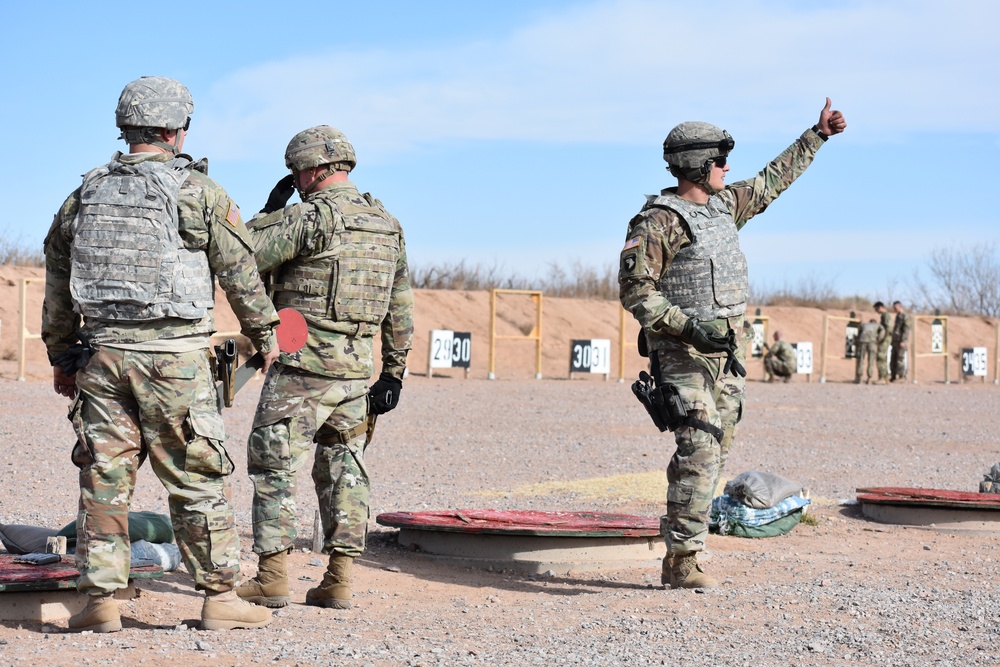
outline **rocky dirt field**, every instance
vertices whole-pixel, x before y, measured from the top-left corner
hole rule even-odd
[[[760,540],[710,536],[708,570],[724,582],[718,590],[702,592],[662,590],[654,567],[548,576],[479,570],[442,564],[398,547],[395,531],[371,523],[370,549],[356,570],[355,608],[346,612],[302,606],[305,591],[323,572],[310,550],[315,501],[308,478],[302,480],[300,541],[291,561],[294,604],[279,612],[268,629],[207,633],[195,629],[201,603],[184,572],[143,584],[141,597],[122,605],[125,629],[115,635],[67,634],[62,623],[0,622],[0,665],[94,664],[279,665],[646,665],[962,665],[994,663],[998,632],[995,582],[1000,571],[1000,538],[993,532],[943,531],[875,523],[840,501],[853,498],[859,486],[886,485],[975,490],[984,472],[1000,459],[995,430],[1000,391],[992,385],[750,384],[746,417],[728,471],[767,470],[793,478],[812,490],[815,525],[799,525],[787,536]],[[669,458],[671,443],[655,431],[625,385],[592,379],[495,381],[412,377],[405,383],[400,408],[382,419],[368,459],[374,478],[373,513],[427,509],[481,508],[618,512],[657,516],[663,503],[647,489]],[[64,417],[66,403],[43,382],[0,381],[0,431],[5,441],[0,466],[0,513],[4,522],[60,527],[75,517],[75,475],[68,457],[71,429]],[[226,414],[232,455],[241,471],[254,398],[249,389]],[[243,537],[246,575],[255,571],[249,536],[250,484],[240,471],[233,476],[235,503]],[[133,508],[166,512],[164,492],[147,469],[142,471]]]
[[[789,476],[811,490],[813,520],[782,537],[756,540],[711,535],[706,567],[723,585],[708,592],[662,590],[656,568],[640,567],[550,576],[481,570],[444,564],[399,547],[395,530],[375,524],[381,512],[464,508],[612,512],[654,517],[663,512],[664,471],[673,441],[657,432],[625,384],[590,376],[566,379],[569,338],[617,337],[618,315],[614,304],[545,299],[544,380],[534,380],[532,344],[510,340],[497,359],[497,381],[486,381],[485,348],[479,347],[470,380],[454,370],[425,377],[428,328],[465,329],[484,342],[488,323],[488,294],[420,292],[417,298],[417,341],[399,409],[381,419],[367,459],[374,479],[370,547],[356,569],[355,607],[345,612],[303,606],[304,592],[322,576],[323,560],[309,551],[316,502],[307,473],[300,482],[300,539],[290,561],[294,604],[276,613],[272,625],[259,631],[206,632],[196,629],[201,600],[183,571],[142,583],[141,597],[122,604],[124,631],[112,635],[68,634],[62,623],[0,621],[0,666],[101,665],[650,665],[994,665],[1000,630],[996,583],[1000,569],[1000,537],[994,532],[951,531],[875,523],[850,504],[860,486],[905,486],[975,491],[984,473],[1000,459],[996,430],[1000,391],[994,384],[944,384],[941,359],[924,362],[920,385],[853,386],[851,361],[833,359],[826,384],[797,377],[792,384],[763,384],[759,361],[751,362],[747,409],[726,474],[756,469]],[[25,383],[16,381],[17,280],[25,272],[0,275],[0,436],[0,522],[60,527],[76,517],[76,475],[68,457],[73,433],[65,416],[67,401],[53,393],[40,343],[30,340]],[[259,385],[251,382],[225,416],[236,473],[232,478],[247,577],[256,569],[249,532],[251,495],[244,448]],[[775,310],[769,313],[790,339],[820,341],[821,311]],[[949,350],[964,342],[992,346],[993,322],[955,319]],[[132,509],[166,512],[165,493],[148,469],[143,469]],[[531,302],[507,306],[500,323],[506,332],[531,331]],[[28,330],[36,331],[40,283],[30,284]],[[625,373],[631,378],[642,365],[629,347]],[[219,329],[233,328],[222,312]]]

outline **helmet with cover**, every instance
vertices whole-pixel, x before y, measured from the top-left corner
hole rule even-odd
[[[330,171],[341,171],[350,172],[356,165],[356,158],[354,148],[342,132],[329,126],[321,125],[300,132],[291,139],[285,151],[285,165],[294,172],[330,164]]]
[[[146,76],[133,81],[126,85],[120,96],[116,112],[116,124],[118,128],[133,127],[149,127],[173,130],[184,128],[194,107],[192,98],[187,88],[179,82],[170,78],[154,76]]]
[[[663,156],[671,173],[676,177],[696,183],[706,182],[714,160],[728,155],[735,145],[734,140],[726,131],[708,123],[695,121],[690,121],[679,124],[671,130],[663,144],[664,150]]]

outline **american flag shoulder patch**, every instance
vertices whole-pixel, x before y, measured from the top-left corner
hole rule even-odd
[[[235,227],[238,225],[241,219],[240,216],[240,211],[238,207],[234,202],[230,202],[229,209],[225,219],[231,225]]]
[[[637,236],[630,239],[628,239],[623,249],[623,251],[631,248],[638,247],[640,243],[640,238],[641,237]]]

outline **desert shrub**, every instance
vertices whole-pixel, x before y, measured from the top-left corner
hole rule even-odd
[[[28,246],[18,238],[12,240],[4,233],[0,232],[0,265],[13,265],[33,267],[37,267],[44,266],[45,263],[43,251],[41,247],[33,249]]]
[[[574,260],[566,267],[556,262],[550,262],[544,275],[533,277],[510,271],[497,264],[472,264],[460,260],[453,263],[443,263],[426,266],[416,265],[411,270],[411,282],[414,287],[424,289],[459,290],[518,289],[541,290],[547,295],[560,297],[617,300],[618,296],[617,271],[610,265],[600,268],[585,265],[580,260]]]
[[[1000,317],[1000,257],[996,242],[987,242],[970,247],[960,247],[940,248],[933,251],[928,260],[929,283],[919,273],[914,277],[920,296],[920,307],[928,311],[939,309],[946,314],[961,315],[982,315],[988,317]]]
[[[815,275],[809,275],[802,278],[794,285],[787,283],[783,287],[773,288],[751,284],[748,302],[762,306],[779,306],[810,307],[828,310],[868,310],[875,299],[865,295],[844,296],[838,293],[833,284],[832,279],[821,278]]]

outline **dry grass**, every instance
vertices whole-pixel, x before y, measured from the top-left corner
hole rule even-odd
[[[27,248],[23,242],[19,239],[10,240],[5,234],[0,233],[0,265],[13,265],[31,267],[41,267],[45,265],[45,260],[42,248],[33,249]]]
[[[617,301],[619,296],[616,266],[609,265],[599,268],[587,266],[575,259],[567,267],[555,262],[549,264],[544,276],[532,278],[509,271],[498,265],[470,264],[461,259],[459,262],[417,267],[411,268],[411,282],[415,288],[438,290],[465,290],[518,289],[541,290],[548,296]],[[875,299],[865,295],[842,296],[837,293],[831,282],[810,276],[796,285],[789,285],[776,289],[756,289],[751,285],[749,302],[763,306],[796,306],[835,310],[867,310]]]
[[[457,262],[411,268],[411,282],[415,288],[441,290],[465,290],[518,289],[541,290],[547,295],[559,297],[616,300],[618,296],[617,271],[611,264],[601,268],[590,267],[575,259],[567,267],[555,262],[549,264],[545,274],[540,277],[530,277],[511,272],[499,265],[469,264],[461,260]]]

